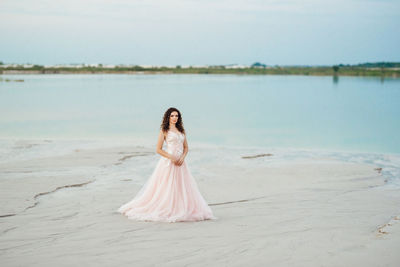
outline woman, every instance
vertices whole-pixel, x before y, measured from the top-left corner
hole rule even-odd
[[[159,221],[168,222],[191,221],[198,221],[210,219],[217,219],[213,214],[210,208],[200,193],[196,183],[185,161],[184,160],[188,152],[188,146],[182,120],[181,113],[175,108],[170,107],[164,114],[158,139],[157,148],[157,152],[162,156],[158,162],[150,178],[131,201],[121,206],[118,211],[130,219],[142,221]],[[162,148],[165,139],[167,146],[166,152]]]

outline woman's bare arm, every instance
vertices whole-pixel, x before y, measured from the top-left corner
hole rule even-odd
[[[187,153],[188,153],[188,145],[186,137],[186,134],[185,136],[183,146],[184,146],[184,150],[182,156],[184,158],[185,158]]]
[[[169,159],[172,159],[172,155],[163,150],[162,148],[164,140],[164,134],[162,130],[161,129],[159,133],[158,140],[156,150],[157,153]]]

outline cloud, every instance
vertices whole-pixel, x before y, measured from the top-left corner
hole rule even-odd
[[[59,21],[56,17],[66,20],[96,21],[101,25],[112,22],[145,23],[183,21],[187,22],[212,21],[236,21],[263,20],[269,17],[277,19],[295,15],[302,16],[329,16],[337,15],[348,16],[357,14],[364,16],[384,16],[399,15],[399,8],[400,4],[394,1],[358,0],[338,0],[334,1],[300,0],[208,0],[199,1],[191,0],[148,0],[144,1],[132,0],[115,0],[111,1],[103,0],[24,0],[20,1],[2,0],[0,4],[0,21],[4,21],[6,16],[9,25],[15,23],[31,23],[31,19],[35,17],[42,20],[48,19],[47,23],[55,23]],[[9,19],[14,17],[16,19],[11,21]]]
[[[305,64],[314,56],[314,62],[327,62],[323,58],[341,57],[374,53],[398,54],[392,47],[394,43],[398,43],[398,38],[392,33],[400,26],[399,13],[400,1],[354,0],[213,0],[111,0],[0,0],[0,29],[2,36],[0,57],[3,61],[12,62],[17,58],[24,62],[83,62],[89,60],[93,62],[142,62],[147,64],[173,62],[171,64],[225,62],[233,61],[243,63],[265,58],[276,63],[282,62],[283,58],[288,62],[293,63],[295,57]],[[314,46],[320,47],[315,51]]]

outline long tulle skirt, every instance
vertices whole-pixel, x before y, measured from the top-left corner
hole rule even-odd
[[[130,219],[140,221],[182,222],[185,221],[198,221],[210,219],[218,219],[213,215],[212,211],[202,196],[194,179],[185,161],[181,166],[174,165],[169,159],[161,157],[148,181],[142,187],[135,197],[130,201],[119,208],[118,211]]]

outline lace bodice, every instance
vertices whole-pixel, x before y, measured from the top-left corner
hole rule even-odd
[[[180,156],[183,152],[183,145],[185,137],[185,135],[179,132],[175,132],[170,130],[171,131],[168,131],[165,142],[166,142],[167,146],[167,152],[173,154]]]
[[[168,131],[165,141],[166,145],[166,152],[170,154],[177,156],[175,157],[179,157],[182,155],[183,151],[183,145],[185,137],[185,135],[179,132],[179,133],[171,131]],[[163,160],[167,162],[167,166],[171,165],[171,160],[165,157],[162,157],[161,160]]]

